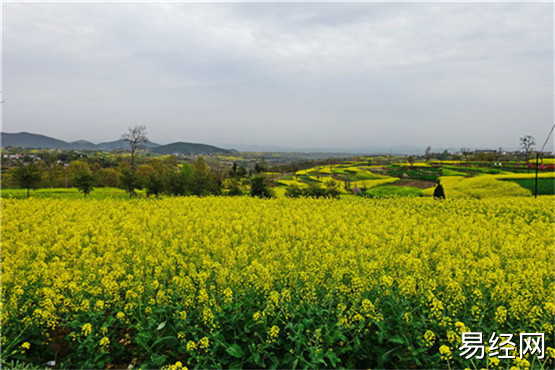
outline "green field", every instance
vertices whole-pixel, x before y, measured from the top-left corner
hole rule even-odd
[[[43,188],[30,191],[30,197],[37,198],[75,199],[79,199],[84,198],[83,194],[75,188]],[[98,200],[107,199],[119,199],[128,198],[129,196],[125,190],[116,188],[95,188],[85,199],[94,199]],[[23,199],[27,198],[27,189],[2,189],[0,193],[2,198],[6,198]],[[143,195],[145,191],[137,190],[137,195]]]
[[[414,187],[406,186],[401,186],[385,185],[368,189],[364,194],[370,197],[375,198],[392,197],[396,196],[411,197],[418,197],[422,196],[422,189]]]
[[[538,195],[555,195],[555,178],[538,178]],[[535,191],[535,179],[508,179],[503,181],[509,181],[514,182],[524,188],[529,189],[533,194]]]

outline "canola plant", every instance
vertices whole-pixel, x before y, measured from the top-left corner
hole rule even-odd
[[[2,363],[7,366],[54,364],[63,367],[212,368],[216,367],[405,368],[553,368],[553,320],[555,316],[554,210],[552,197],[433,200],[426,198],[316,200],[312,199],[188,198],[117,200],[3,199],[2,204]],[[532,355],[503,360],[493,356],[469,360],[459,355],[462,332],[483,332],[485,342],[492,332],[516,334],[532,331],[545,334],[545,358]]]

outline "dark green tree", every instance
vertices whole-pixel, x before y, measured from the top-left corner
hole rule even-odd
[[[178,196],[185,196],[192,195],[194,190],[194,168],[188,164],[184,164],[179,172],[172,169],[168,169],[165,174],[165,178],[164,183],[165,192],[171,195]]]
[[[225,195],[232,196],[240,196],[244,195],[244,194],[240,187],[239,181],[235,178],[232,178],[228,189],[226,193],[225,191]]]
[[[93,190],[94,180],[95,180],[94,176],[90,173],[89,173],[85,171],[78,173],[74,175],[73,180],[74,185],[77,189],[83,193],[85,197]]]
[[[121,170],[120,183],[123,189],[125,189],[128,193],[130,197],[134,196],[136,195],[135,190],[137,187],[138,181],[136,173],[132,169],[128,168],[124,168]]]
[[[95,185],[98,187],[118,187],[119,183],[119,173],[115,169],[111,168],[103,168],[99,170],[95,180]]]
[[[38,188],[42,179],[42,175],[37,165],[33,163],[28,164],[20,166],[15,169],[13,173],[13,177],[19,187],[27,189],[27,198],[29,198],[30,193],[30,189],[34,189]]]
[[[88,163],[80,160],[72,161],[68,167],[68,171],[71,175],[71,179],[73,186],[83,193],[85,197],[93,190],[94,182],[95,179]]]
[[[256,163],[254,167],[253,172],[254,174],[258,174],[266,171],[265,163],[263,162],[259,163]]]
[[[184,164],[181,168],[180,172],[181,180],[183,188],[183,195],[189,195],[193,194],[193,191],[195,179],[194,176],[195,170],[192,166],[188,164]]]
[[[159,195],[163,190],[163,186],[164,186],[162,179],[155,173],[150,173],[147,178],[145,182],[146,192],[147,196],[154,195],[157,199]]]
[[[303,189],[299,186],[295,184],[290,184],[292,185],[287,186],[285,193],[286,197],[294,198],[298,198],[304,195]]]
[[[326,195],[326,189],[325,189],[320,185],[321,184],[316,182],[312,182],[308,184],[308,186],[304,189],[304,194],[308,197],[318,198],[327,196]]]
[[[209,166],[207,165],[202,157],[199,157],[193,165],[193,173],[192,194],[198,196],[215,195],[219,194],[219,187],[214,175],[212,174]]]
[[[184,185],[183,177],[180,172],[174,171],[168,171],[164,178],[164,188],[166,193],[170,195],[176,196],[191,195],[186,193],[185,183]]]
[[[236,172],[236,176],[239,177],[243,177],[247,174],[247,170],[242,166],[239,166]]]
[[[251,187],[250,194],[252,197],[267,198],[272,198],[273,196],[272,192],[265,176],[257,176],[251,179]]]
[[[340,191],[339,184],[338,182],[334,180],[329,180],[331,181],[327,181],[325,185],[326,189],[326,196],[332,198],[339,198],[341,192]]]
[[[238,167],[236,162],[234,160],[231,171],[230,172],[231,177],[235,177],[237,175],[237,171]]]

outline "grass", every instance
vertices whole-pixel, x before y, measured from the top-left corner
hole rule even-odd
[[[466,178],[459,176],[445,176],[440,178],[447,198],[472,198],[481,199],[494,197],[532,196],[530,190],[522,187],[515,183],[508,181],[499,181],[498,176],[505,176],[503,175],[482,175],[474,177]],[[423,189],[423,196],[432,196],[435,188]]]
[[[368,189],[365,194],[371,197],[391,197],[395,196],[410,197],[418,197],[422,196],[422,189],[414,187],[406,186],[399,186],[385,185]]]
[[[538,195],[555,195],[555,178],[538,178]],[[535,179],[507,179],[502,181],[508,181],[516,183],[522,187],[528,189],[533,193],[535,192]]]
[[[385,176],[379,175],[372,173],[368,171],[361,171],[357,173],[352,177],[352,181],[370,180],[388,178]]]
[[[469,176],[468,173],[464,172],[456,171],[455,170],[444,167],[443,169],[442,167],[442,176]]]
[[[436,181],[441,174],[441,169],[419,167],[421,168],[413,167],[412,169],[409,167],[405,167],[391,166],[387,168],[387,175],[395,177],[403,178],[403,175],[405,175],[410,179],[415,179],[427,181]]]
[[[45,198],[68,199],[80,199],[84,198],[83,194],[75,188],[43,188],[35,190],[31,189],[30,194],[30,198]],[[129,197],[125,190],[116,188],[110,188],[96,188],[84,199],[94,199],[98,200],[109,199],[124,199]],[[2,189],[0,194],[2,198],[6,198],[23,199],[27,198],[27,189],[17,189]],[[144,191],[136,191],[139,196],[144,195]]]
[[[507,172],[502,170],[494,168],[484,167],[474,167],[452,166],[443,166],[443,171],[447,170],[451,170],[465,173],[474,175],[479,174],[504,174]]]

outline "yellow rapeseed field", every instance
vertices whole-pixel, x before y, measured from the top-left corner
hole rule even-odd
[[[503,198],[512,197],[523,197],[532,196],[532,192],[529,190],[509,181],[499,181],[506,179],[534,179],[535,173],[510,174],[492,175],[487,174],[474,177],[466,178],[462,176],[443,176],[439,178],[447,197],[462,198],[476,198],[481,199],[493,197]],[[541,179],[546,179],[555,177],[552,171],[548,173],[542,173],[537,176]],[[423,196],[433,196],[434,187],[422,190]]]
[[[429,198],[316,200],[312,199],[186,198],[155,200],[66,200],[54,199],[2,200],[2,361],[15,367],[27,363],[43,365],[50,360],[63,367],[247,367],[390,367],[411,368],[552,367],[555,306],[554,211],[553,198],[511,198],[434,200]],[[486,357],[482,360],[467,360],[459,355],[462,331],[483,331],[486,342],[491,333],[545,332],[547,357],[509,360]]]

